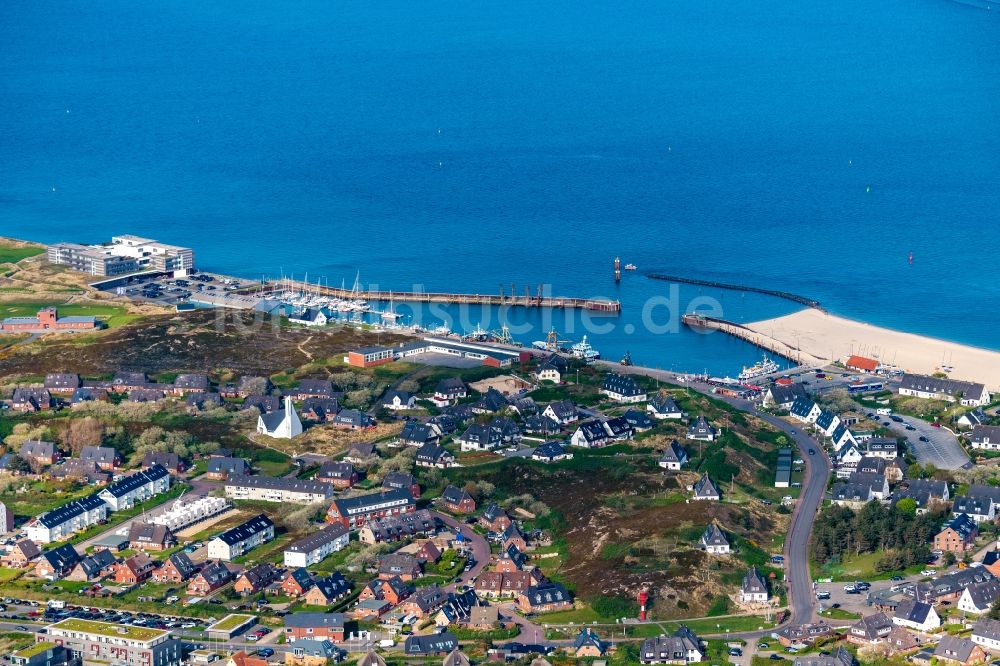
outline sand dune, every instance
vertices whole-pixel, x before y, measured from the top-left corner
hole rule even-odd
[[[813,309],[807,309],[789,315],[747,324],[751,330],[818,357],[834,360],[845,360],[851,353],[875,358],[910,372],[929,374],[939,370],[941,365],[951,366],[953,370],[949,374],[952,378],[982,382],[991,390],[1000,390],[1000,352],[978,348],[924,336],[887,329],[829,314]]]

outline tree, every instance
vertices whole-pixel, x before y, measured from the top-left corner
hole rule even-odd
[[[954,553],[948,550],[943,557],[945,566],[949,567],[955,564],[956,560],[956,557]]]
[[[81,419],[71,419],[68,426],[62,434],[62,442],[74,456],[78,456],[85,446],[96,446],[102,443],[104,432],[103,424],[96,418],[89,416]]]
[[[1000,620],[1000,598],[997,598],[993,603],[988,613],[988,618],[995,620]]]
[[[913,498],[906,497],[896,502],[896,509],[900,512],[912,516],[916,514],[917,504]]]
[[[13,454],[9,459],[7,465],[7,469],[10,473],[25,474],[29,473],[33,470],[27,460],[17,454]]]

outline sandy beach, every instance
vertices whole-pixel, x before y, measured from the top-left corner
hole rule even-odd
[[[948,375],[955,379],[983,382],[990,390],[1000,390],[1000,352],[978,348],[938,339],[875,326],[822,312],[815,309],[807,309],[786,316],[745,324],[748,329],[819,358],[831,361],[845,360],[851,353],[871,357],[910,372],[929,374],[939,370],[942,365],[954,368]]]

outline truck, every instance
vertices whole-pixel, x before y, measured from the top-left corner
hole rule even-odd
[[[47,608],[53,609],[60,610],[64,609],[66,605],[66,601],[55,599],[50,599],[47,603]]]
[[[876,413],[879,415],[885,415],[887,416],[892,414],[892,409],[887,407],[877,408]]]

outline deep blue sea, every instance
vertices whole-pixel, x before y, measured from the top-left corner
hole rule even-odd
[[[732,374],[760,352],[721,335],[647,331],[642,323],[644,306],[669,288],[640,274],[647,270],[802,292],[840,315],[996,349],[1000,290],[1000,4],[943,0],[834,1],[738,0],[432,2],[244,1],[5,0],[0,12],[0,234],[44,241],[98,241],[122,232],[195,247],[200,266],[250,277],[285,274],[351,284],[355,276],[384,288],[490,292],[546,282],[556,294],[621,298],[623,315],[591,341],[609,358],[630,350],[636,363]],[[729,318],[751,320],[793,311],[792,304],[757,295],[682,286],[673,315],[680,316],[697,297],[716,298]],[[527,342],[544,335],[541,313],[510,313],[511,324],[531,320],[536,330],[518,333]],[[615,255],[640,267],[615,285],[611,267]],[[557,316],[551,324],[575,341],[585,330]],[[652,307],[654,321],[669,324],[667,307]]]

